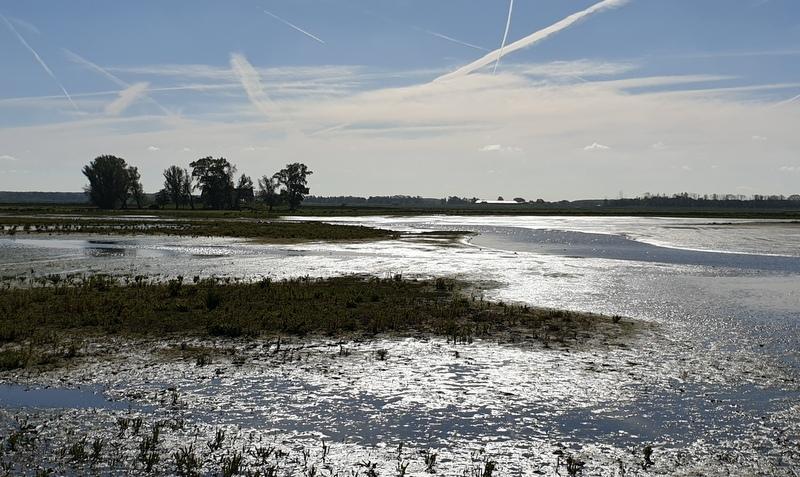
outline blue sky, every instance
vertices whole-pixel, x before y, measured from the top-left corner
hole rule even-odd
[[[146,190],[158,190],[161,171],[173,162],[182,165],[204,155],[225,155],[251,176],[270,174],[287,162],[303,161],[314,170],[313,194],[397,194],[542,197],[550,199],[631,195],[647,192],[800,193],[800,140],[794,131],[800,121],[800,44],[800,2],[790,0],[516,0],[507,42],[517,41],[602,3],[605,7],[527,47],[504,54],[495,73],[492,66],[434,81],[500,48],[510,3],[498,0],[303,0],[226,2],[206,0],[118,2],[0,1],[0,63],[5,74],[0,75],[0,190],[80,190],[84,182],[79,168],[97,154],[119,154],[141,169]]]

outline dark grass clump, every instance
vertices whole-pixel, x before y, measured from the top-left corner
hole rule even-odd
[[[364,226],[259,219],[253,218],[200,218],[186,219],[166,218],[161,220],[131,219],[122,220],[111,217],[101,217],[83,216],[70,217],[2,216],[0,220],[0,235],[36,234],[76,234],[129,235],[139,234],[152,235],[202,236],[249,238],[262,241],[289,242],[311,240],[357,240],[394,238],[398,235],[393,232]]]
[[[32,358],[32,349],[48,350],[49,356],[70,359],[78,355],[74,338],[109,335],[128,336],[161,336],[169,334],[231,338],[249,338],[264,335],[372,335],[380,333],[426,333],[445,337],[453,343],[470,344],[475,337],[497,337],[503,340],[516,341],[530,338],[546,342],[586,342],[600,335],[605,339],[620,337],[633,329],[634,323],[628,320],[596,315],[487,302],[463,295],[458,282],[446,279],[416,281],[394,277],[390,279],[347,277],[324,279],[306,278],[274,282],[267,279],[250,283],[198,278],[194,284],[183,284],[182,277],[164,282],[154,282],[143,279],[127,280],[123,283],[110,276],[94,275],[84,279],[70,278],[56,282],[44,279],[27,287],[4,287],[0,292],[0,369],[13,369],[31,362],[42,362],[44,354]]]

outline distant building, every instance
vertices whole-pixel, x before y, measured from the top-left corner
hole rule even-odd
[[[521,203],[511,200],[486,200],[480,199],[475,202],[477,204],[500,205],[518,205]]]

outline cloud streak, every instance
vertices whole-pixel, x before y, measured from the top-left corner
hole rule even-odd
[[[121,91],[117,99],[107,105],[105,109],[106,114],[117,116],[122,113],[138,99],[146,95],[149,83],[145,82],[139,82]]]
[[[325,43],[323,40],[305,30],[304,30],[285,19],[266,10],[263,10],[265,14],[266,14],[283,23],[297,31],[318,42],[324,45]]]
[[[270,102],[269,98],[265,92],[258,72],[246,58],[243,54],[237,53],[232,53],[230,60],[231,67],[241,84],[252,104],[260,111],[268,116],[271,114]]]
[[[610,9],[620,7],[628,3],[631,0],[604,0],[584,10],[575,13],[543,29],[537,31],[519,40],[510,44],[504,49],[498,49],[491,52],[479,59],[452,72],[438,77],[433,81],[442,81],[456,78],[467,75],[490,64],[511,53],[531,46],[542,41],[551,36],[594,14]]]
[[[79,109],[66,89],[58,79],[53,72],[35,50],[16,29],[13,25],[4,15],[0,14],[0,16],[11,31],[28,51],[33,55],[36,60],[49,76],[54,80],[70,103],[76,111],[81,111]]]

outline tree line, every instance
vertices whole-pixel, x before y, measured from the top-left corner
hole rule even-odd
[[[250,176],[242,173],[235,182],[237,167],[223,157],[215,158],[208,156],[191,162],[188,169],[173,164],[163,171],[164,187],[155,194],[153,207],[163,207],[171,203],[177,208],[188,206],[193,210],[197,205],[207,209],[238,209],[244,206],[251,206],[258,200],[271,210],[276,206],[285,204],[291,210],[298,208],[308,193],[307,177],[313,173],[303,163],[293,163],[271,175],[265,175],[257,180],[258,192]],[[128,165],[124,159],[109,154],[97,157],[81,170],[90,183],[84,188],[90,202],[101,209],[126,208],[132,199],[138,208],[142,208],[146,200],[137,167]]]

